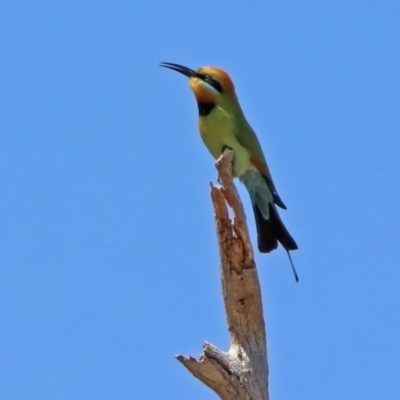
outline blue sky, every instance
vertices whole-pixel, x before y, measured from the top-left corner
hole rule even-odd
[[[231,73],[245,114],[259,136],[280,195],[289,208],[281,216],[301,248],[292,255],[300,276],[300,284],[295,284],[285,252],[281,249],[268,255],[257,255],[267,325],[271,399],[400,399],[398,375],[400,368],[399,214],[400,132],[400,3],[396,1],[257,1],[253,2],[193,1],[149,2],[0,1],[0,183],[2,188],[0,198],[0,399],[215,399],[215,395],[195,379],[174,359],[175,354],[199,355],[205,339],[227,350],[228,337],[220,290],[218,256],[208,183],[216,177],[213,161],[198,136],[196,104],[183,76],[157,66],[160,61],[176,62],[194,68],[205,64],[222,67]],[[240,187],[253,239],[256,233],[246,192]]]

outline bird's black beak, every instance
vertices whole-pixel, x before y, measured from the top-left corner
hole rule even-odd
[[[172,63],[162,62],[161,61],[160,66],[168,68],[181,73],[182,74],[190,78],[190,77],[194,77],[197,76],[196,72],[193,70],[187,67],[178,64]]]

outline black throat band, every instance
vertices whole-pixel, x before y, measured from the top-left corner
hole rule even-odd
[[[205,116],[209,115],[212,110],[215,106],[215,103],[198,103],[198,108],[200,117],[201,116]]]

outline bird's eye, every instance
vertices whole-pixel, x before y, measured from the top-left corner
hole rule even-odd
[[[219,92],[222,93],[222,87],[220,83],[215,79],[210,76],[210,75],[205,74],[201,76],[201,78],[202,80]]]

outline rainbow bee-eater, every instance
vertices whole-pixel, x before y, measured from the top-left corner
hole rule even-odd
[[[239,178],[249,192],[254,212],[258,239],[258,248],[261,253],[267,253],[277,248],[279,242],[287,252],[297,282],[298,279],[289,251],[298,249],[297,244],[284,225],[278,213],[276,206],[287,209],[277,191],[257,136],[247,121],[237,98],[232,80],[226,72],[218,68],[212,67],[200,67],[195,71],[179,64],[163,62],[159,65],[179,72],[189,78],[189,85],[195,96],[197,102],[199,115],[199,128],[202,139],[213,157],[217,159],[227,147],[234,151],[233,170],[233,176]]]

